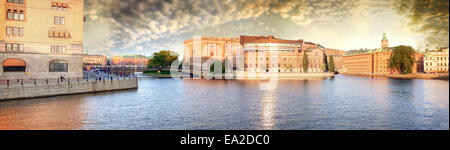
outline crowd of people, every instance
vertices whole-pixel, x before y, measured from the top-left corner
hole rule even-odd
[[[108,79],[111,80],[123,78],[130,78],[128,77],[135,75],[132,73],[126,72],[128,68],[129,71],[130,69],[131,68],[123,67],[109,67],[102,66],[98,67],[94,66],[86,66],[88,67],[84,67],[84,71],[87,75],[86,76],[87,78],[91,77],[90,78],[94,77],[96,79],[94,80],[100,81]]]

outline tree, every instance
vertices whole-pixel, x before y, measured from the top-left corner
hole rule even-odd
[[[151,58],[152,59],[149,59],[148,67],[167,67],[172,65],[173,61],[177,60],[179,55],[176,53],[172,51],[166,50],[168,51],[161,51],[154,53],[153,54]]]
[[[304,52],[302,60],[302,64],[303,72],[307,72],[309,63],[308,60],[308,58],[306,52]]]
[[[331,55],[329,59],[330,59],[328,66],[329,70],[331,71],[329,72],[335,72],[335,68],[333,55],[332,57]]]
[[[223,63],[219,61],[215,62],[210,66],[210,72],[214,72],[215,70],[215,64],[217,63],[221,63],[222,65],[222,73],[226,73],[225,72],[226,67],[225,69],[225,63]]]
[[[393,56],[390,57],[389,63],[389,67],[392,69],[397,69],[403,74],[413,73],[411,72],[414,70],[412,70],[415,60],[415,56],[414,58],[415,52],[415,51],[412,47],[408,46],[398,46],[393,48]]]

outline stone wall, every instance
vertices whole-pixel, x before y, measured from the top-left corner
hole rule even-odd
[[[25,99],[30,98],[34,98],[55,96],[77,94],[90,93],[110,91],[130,89],[136,89],[138,86],[137,79],[128,79],[124,80],[116,80],[110,81],[112,80],[94,81],[85,81],[65,83],[60,83],[40,84],[36,85],[32,84],[24,85],[16,85],[8,87],[0,87],[0,101],[5,100]]]
[[[57,78],[63,75],[70,78],[83,77],[83,73],[82,66],[83,66],[82,55],[60,55],[38,54],[30,54],[8,53],[0,53],[0,63],[4,61],[8,59],[20,59],[26,62],[26,69],[29,73],[28,75],[24,72],[3,72],[3,68],[2,64],[0,64],[0,79],[4,80],[7,79],[19,79],[42,78]],[[63,60],[68,62],[68,72],[49,72],[49,65],[52,60]]]

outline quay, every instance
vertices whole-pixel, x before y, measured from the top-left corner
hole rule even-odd
[[[32,79],[26,80],[22,79],[14,80],[0,80],[0,101],[25,99],[58,96],[80,94],[103,92],[122,90],[137,89],[138,87],[137,77],[131,77],[126,78],[115,78],[112,80],[108,79],[104,80],[92,80],[80,78],[68,78],[61,82],[59,78],[55,79]]]

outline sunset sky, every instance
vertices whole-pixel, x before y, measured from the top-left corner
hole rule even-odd
[[[87,19],[85,23],[84,48],[90,54],[102,54],[108,56],[126,54],[141,54],[149,56],[154,52],[161,50],[172,50],[182,53],[182,41],[198,36],[238,37],[240,35],[273,35],[279,38],[295,40],[300,39],[320,44],[326,47],[347,50],[366,48],[372,49],[380,47],[380,41],[384,32],[386,32],[391,46],[402,45],[408,45],[421,49],[425,48],[426,43],[435,46],[448,46],[449,26],[448,0],[164,0],[85,0],[85,15]]]

